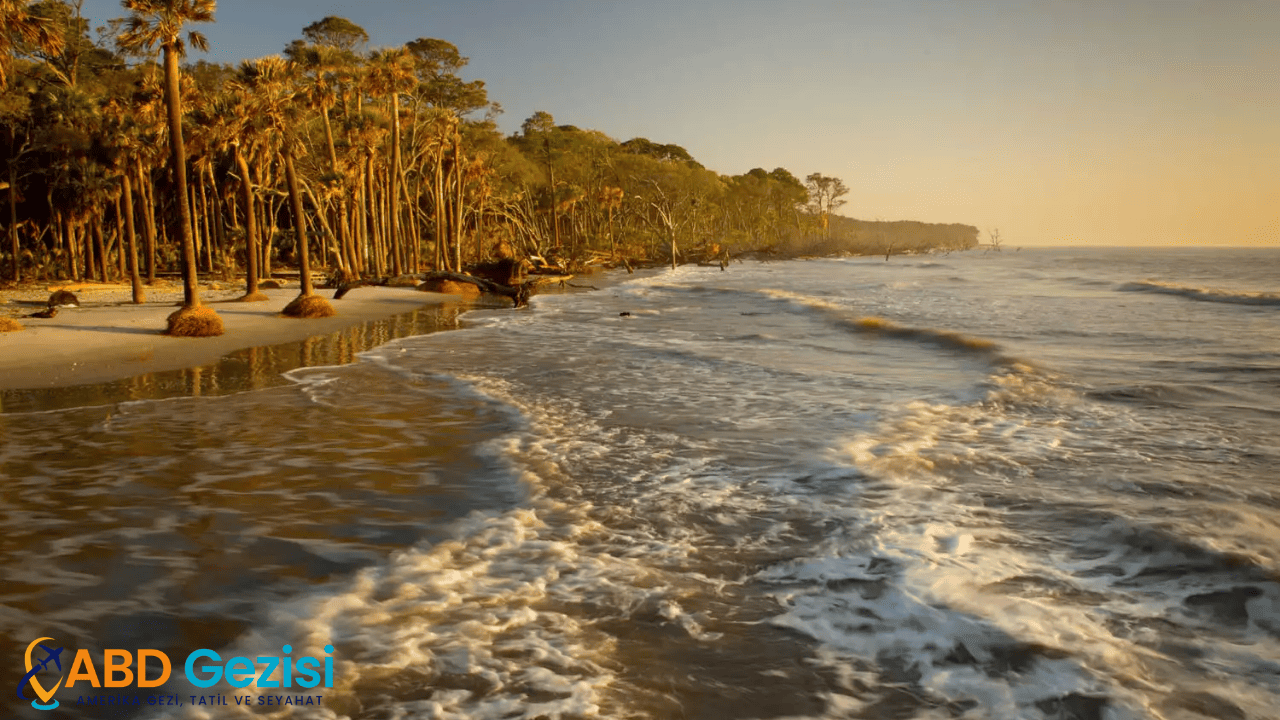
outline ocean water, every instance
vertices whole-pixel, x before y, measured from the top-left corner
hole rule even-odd
[[[1280,717],[1280,250],[1071,248],[697,267],[622,278],[595,292],[537,296],[528,310],[477,309],[461,317],[462,329],[391,340],[344,364],[290,370],[282,383],[171,397],[0,413],[3,588],[0,592],[0,650],[16,682],[27,642],[44,635],[74,648],[160,648],[179,665],[197,647],[232,655],[322,656],[331,644],[335,680],[319,707],[190,706],[190,696],[246,694],[224,685],[201,691],[175,677],[160,691],[92,691],[184,696],[185,707],[75,706],[80,690],[62,689],[59,710],[39,713],[9,693],[10,717],[319,718],[1006,718],[1096,720]]]

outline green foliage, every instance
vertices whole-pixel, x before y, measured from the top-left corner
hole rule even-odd
[[[198,94],[212,96],[223,89],[235,77],[235,68],[228,64],[220,63],[212,63],[202,59],[184,67],[185,74],[194,81]]]
[[[468,58],[462,56],[456,46],[444,40],[428,38],[418,38],[405,46],[411,55],[420,84],[418,92],[431,107],[450,110],[460,117],[464,117],[478,110],[489,106],[484,81],[464,82],[457,74],[468,62]]]
[[[546,135],[556,129],[554,119],[552,115],[544,111],[537,111],[523,122],[521,132],[522,136],[526,139],[533,139],[537,136]]]
[[[784,167],[724,177],[702,166],[684,146],[637,137],[621,142],[605,133],[535,112],[509,137],[492,120],[501,108],[488,99],[484,82],[460,77],[469,60],[450,41],[421,37],[401,47],[363,52],[368,33],[345,18],[330,16],[306,26],[283,54],[234,68],[201,60],[184,66],[178,92],[196,238],[203,268],[248,262],[246,204],[256,220],[254,257],[268,278],[271,263],[302,259],[294,228],[308,227],[310,257],[347,277],[458,266],[502,249],[568,263],[621,257],[667,262],[697,261],[750,250],[785,254],[892,253],[973,247],[978,233],[971,226],[865,222],[838,215],[849,191],[842,179],[812,172],[803,181]],[[112,259],[123,258],[125,215],[157,246],[146,254],[163,271],[179,261],[179,208],[163,151],[169,145],[158,50],[178,55],[187,41],[201,46],[203,37],[183,33],[185,23],[212,20],[214,0],[123,0],[131,19],[112,23],[119,55],[90,41],[87,24],[64,0],[25,2],[0,50],[0,165],[14,177],[15,218],[0,218],[5,229],[22,227],[22,250],[15,254],[9,241],[0,251],[0,266],[18,254],[43,273],[85,273],[92,260],[80,244],[95,223],[103,229]],[[282,159],[292,158],[298,189],[290,194]],[[133,183],[131,199],[117,216],[126,173]]]
[[[51,49],[38,42],[18,42],[15,48],[15,54],[38,60],[46,71],[54,75],[64,84],[76,84],[81,74],[97,75],[109,70],[118,70],[124,68],[121,59],[107,49],[98,47],[89,36],[90,22],[79,14],[79,8],[61,0],[42,0],[30,6],[29,11],[32,16],[38,18],[62,39],[61,45]]]
[[[662,160],[670,160],[691,163],[699,168],[704,167],[692,157],[685,148],[674,144],[663,144],[655,143],[645,138],[634,138],[620,144],[622,149],[631,153],[644,155]]]
[[[333,47],[348,51],[356,51],[369,41],[368,34],[362,27],[345,18],[334,16],[327,16],[321,20],[306,26],[303,30],[304,37],[313,44]]]
[[[182,31],[184,24],[199,22],[213,22],[216,0],[122,0],[122,6],[132,14],[125,20],[124,28],[117,37],[117,44],[120,49],[127,52],[149,51],[158,47],[171,47],[178,57],[185,57],[187,41],[198,50],[207,51],[207,40],[203,34],[196,31],[189,31],[184,41]]]

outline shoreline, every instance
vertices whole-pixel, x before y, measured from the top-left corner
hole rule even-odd
[[[484,302],[409,288],[365,287],[332,302],[338,314],[330,318],[298,319],[281,316],[279,311],[298,294],[297,287],[268,290],[269,302],[235,302],[242,290],[202,291],[204,302],[222,315],[227,332],[214,338],[176,338],[162,334],[166,319],[181,301],[181,286],[148,286],[148,302],[138,306],[120,299],[118,289],[89,289],[78,291],[81,307],[61,308],[54,319],[18,318],[25,330],[0,334],[0,413],[41,411],[183,395],[220,394],[287,383],[281,374],[301,366],[352,362],[356,354],[399,337],[457,327],[460,313],[489,306]],[[43,308],[47,296],[42,287],[4,293],[8,302],[0,307],[0,314],[29,313]]]

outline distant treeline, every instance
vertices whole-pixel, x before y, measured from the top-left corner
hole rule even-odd
[[[133,14],[92,33],[76,2],[17,0],[0,4],[0,188],[7,188],[7,203],[0,211],[6,234],[0,257],[4,276],[15,280],[62,277],[154,279],[158,273],[182,270],[267,277],[275,267],[304,264],[350,277],[391,275],[426,270],[457,270],[502,253],[565,263],[706,260],[753,250],[779,255],[901,252],[974,247],[978,230],[970,226],[855,221],[835,214],[848,192],[841,180],[814,173],[801,180],[784,168],[726,176],[701,166],[683,147],[638,138],[622,141],[536,113],[508,137],[493,122],[502,109],[488,98],[484,83],[459,78],[469,60],[447,41],[424,37],[397,48],[366,50],[367,33],[349,20],[329,16],[308,26],[279,55],[230,66],[199,61],[178,67],[187,50],[204,46],[191,25],[212,20],[213,0],[126,2]]]
[[[979,245],[979,228],[970,225],[958,224],[937,224],[914,221],[867,221],[838,216],[831,216],[829,237],[816,239],[808,246],[807,253],[824,255],[839,254],[872,255],[898,254],[971,249]]]

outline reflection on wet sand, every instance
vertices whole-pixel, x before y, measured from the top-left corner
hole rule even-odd
[[[18,658],[33,638],[51,637],[71,655],[85,648],[97,659],[108,648],[161,650],[177,664],[196,648],[223,649],[254,627],[262,627],[286,599],[344,579],[404,548],[445,538],[449,524],[475,511],[501,513],[523,501],[525,491],[501,458],[486,449],[513,429],[504,409],[445,376],[417,372],[410,377],[373,361],[332,369],[389,340],[459,326],[459,315],[473,305],[428,308],[302,342],[240,351],[212,366],[143,376],[105,385],[66,389],[65,394],[9,393],[8,412],[0,415],[0,478],[6,483],[0,506],[6,529],[0,536],[0,657]],[[148,706],[78,706],[79,695],[133,697],[138,689],[79,689],[63,691],[63,705],[44,718],[116,718],[146,715]],[[0,717],[36,717],[36,713],[10,690],[9,700],[0,700]],[[278,647],[306,635],[288,629],[270,640]],[[158,693],[186,691],[176,679]],[[285,379],[280,374],[306,365],[314,366]],[[50,413],[17,413],[17,404]]]
[[[478,302],[458,302],[429,306],[389,318],[365,322],[333,333],[309,337],[303,341],[249,348],[233,352],[212,365],[143,374],[111,382],[53,388],[0,390],[0,413],[34,412],[77,407],[107,405],[129,401],[179,397],[220,395],[278,386],[287,383],[282,374],[299,367],[346,364],[356,361],[356,355],[395,339],[461,327],[462,313],[485,305]]]

